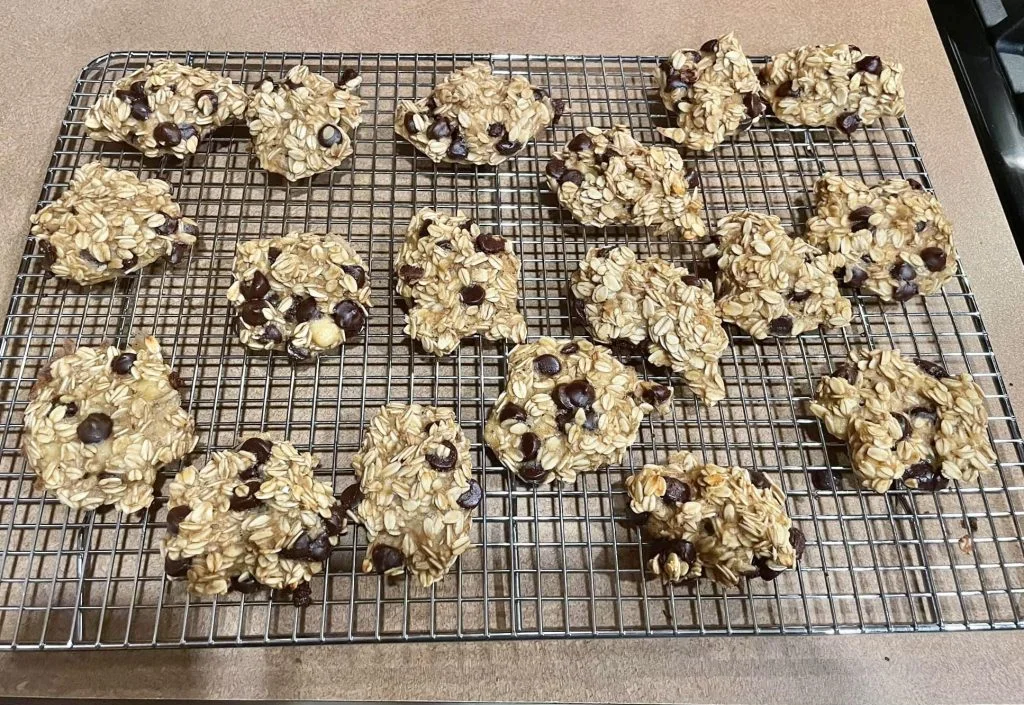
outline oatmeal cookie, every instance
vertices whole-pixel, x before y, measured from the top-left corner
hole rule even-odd
[[[685,240],[701,239],[707,234],[702,214],[704,203],[698,188],[699,179],[696,170],[687,168],[677,149],[656,145],[647,148],[634,139],[627,126],[618,125],[605,132],[592,126],[576,136],[548,162],[545,171],[548,187],[557,195],[560,205],[570,211],[575,219],[586,226],[605,227],[611,225],[639,225],[653,228],[655,234],[673,233]]]
[[[564,109],[564,101],[552,98],[542,89],[534,86],[523,76],[495,77],[487,64],[473,64],[455,71],[434,88],[430,96],[416,101],[404,100],[399,104],[395,117],[395,132],[434,162],[465,163],[476,165],[498,165],[520,152],[528,142],[550,125],[558,121]]]
[[[605,465],[622,462],[626,451],[635,441],[643,417],[656,410],[664,415],[669,410],[672,392],[668,387],[639,380],[635,371],[619,362],[607,348],[582,339],[558,341],[545,337],[536,342],[518,345],[509,355],[506,389],[497,399],[484,428],[484,439],[503,464],[528,483],[547,484],[554,480],[573,482],[579,473],[594,471]]]
[[[161,547],[166,575],[173,578],[187,577],[189,591],[199,595],[222,595],[233,589],[243,593],[255,592],[260,586],[291,591],[295,606],[306,606],[311,602],[310,578],[320,572],[347,526],[347,517],[332,494],[332,486],[313,477],[319,463],[311,454],[298,452],[288,441],[272,441],[268,434],[256,434],[245,439],[237,449],[216,452],[202,469],[190,466],[178,473],[170,484],[166,530]]]
[[[870,186],[856,179],[827,174],[815,184],[816,214],[807,222],[807,238],[812,244],[838,255],[841,279],[846,285],[876,294],[883,300],[905,302],[920,294],[932,294],[955,274],[957,254],[952,241],[952,228],[938,200],[915,180],[889,179]]]
[[[875,55],[865,55],[857,46],[846,44],[802,46],[773,57],[762,73],[763,89],[777,118],[790,125],[831,126],[849,135],[862,126],[873,123],[882,116],[901,116],[905,113],[903,78],[903,68],[900,63],[884,60]]]
[[[848,442],[853,471],[863,486],[881,493],[900,481],[912,489],[931,491],[944,489],[950,480],[974,483],[980,472],[990,469],[996,458],[988,436],[988,418],[983,392],[968,373],[953,377],[939,364],[927,360],[905,358],[896,350],[853,349],[847,360],[838,364],[831,374],[823,377],[810,404],[810,411],[823,421],[829,434]]]
[[[115,82],[113,92],[101,97],[85,116],[85,127],[90,137],[99,141],[124,142],[134,147],[147,157],[170,156],[181,158],[196,152],[199,144],[210,132],[243,116],[247,100],[245,90],[227,78],[207,70],[166,60],[145,67]]]
[[[76,170],[67,189],[56,200],[32,216],[32,234],[37,238],[44,265],[54,275],[87,285],[103,282],[142,269],[164,257],[172,264],[177,264],[185,257],[198,232],[195,221],[182,217],[180,207],[169,195],[170,187],[166,182],[156,179],[141,180],[133,173],[106,168],[101,162],[89,162]]]
[[[651,364],[669,367],[682,376],[688,387],[710,407],[725,397],[725,386],[719,367],[719,359],[728,345],[728,338],[717,312],[710,282],[691,275],[685,267],[673,265],[658,256],[639,260],[627,246],[591,248],[570,281],[570,295],[575,310],[597,342],[609,344],[624,341],[645,349]]]
[[[687,49],[678,50],[660,64],[655,76],[662,101],[670,112],[676,113],[676,128],[657,128],[663,136],[692,150],[709,152],[730,137],[760,120],[765,108],[756,71],[732,32],[702,44],[699,50]]]
[[[290,70],[283,81],[277,83],[266,77],[255,88],[250,98],[246,115],[253,141],[253,151],[263,169],[283,176],[291,182],[336,168],[353,153],[352,135],[361,123],[361,109],[367,104],[353,92],[361,84],[361,78],[349,70],[341,76],[343,81],[336,84],[323,76],[312,72],[305,65],[297,65]]]
[[[371,302],[366,268],[358,254],[342,236],[332,233],[304,233],[294,232],[282,237],[241,242],[237,247],[233,268],[234,280],[227,293],[227,297],[237,311],[240,342],[253,349],[285,351],[294,361],[305,361],[350,341],[363,330]]]
[[[483,497],[481,486],[472,476],[470,447],[452,410],[415,404],[389,404],[371,420],[360,451],[352,460],[362,497],[352,514],[366,527],[370,542],[362,566],[363,571],[399,575],[408,569],[425,588],[445,577],[459,556],[470,547],[471,514]]]
[[[794,568],[804,551],[806,542],[803,533],[794,526],[785,508],[785,496],[780,488],[760,471],[700,463],[693,453],[682,451],[670,454],[668,465],[648,465],[625,481],[631,510],[642,523],[643,534],[655,541],[648,565],[652,573],[670,582],[678,582],[706,576],[726,586],[735,586],[742,576],[773,580],[782,571]]]
[[[480,334],[491,340],[505,339],[520,343],[526,339],[527,331],[525,320],[518,308],[520,262],[509,242],[500,236],[482,232],[476,222],[459,212],[452,216],[424,208],[414,216],[408,227],[405,241],[395,263],[397,291],[408,304],[405,333],[419,342],[427,352],[440,356],[452,352],[464,337]]]
[[[803,239],[791,237],[784,232],[778,217],[745,211],[727,215],[719,221],[715,243],[705,248],[705,255],[717,259],[716,291],[723,320],[736,324],[758,340],[770,336],[794,336],[822,325],[835,328],[848,325],[852,317],[852,305],[842,295],[833,272],[840,260],[834,254],[822,254]]]
[[[193,418],[181,407],[180,378],[164,362],[156,338],[147,337],[125,350],[112,346],[71,348],[44,368],[33,388],[25,414],[25,430],[21,446],[29,468],[36,474],[39,484],[72,509],[91,510],[111,504],[123,512],[134,512],[149,506],[153,500],[153,488],[159,469],[182,458],[192,451],[197,442]]]

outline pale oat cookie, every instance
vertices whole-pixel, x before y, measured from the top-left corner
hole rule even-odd
[[[840,257],[841,281],[849,286],[874,293],[883,300],[905,302],[920,294],[930,294],[937,291],[955,274],[957,254],[952,241],[952,228],[938,200],[915,180],[889,179],[870,186],[856,179],[827,174],[815,186],[816,214],[807,222],[807,239],[813,244]]]
[[[157,339],[149,336],[123,351],[113,346],[68,348],[64,355],[49,362],[33,387],[25,415],[25,430],[21,446],[29,467],[37,476],[39,484],[72,509],[92,510],[110,504],[125,512],[134,512],[149,506],[153,499],[153,488],[159,469],[188,455],[197,443],[193,418],[181,407],[180,378],[163,361]]]
[[[704,43],[699,50],[686,49],[678,50],[660,64],[655,76],[662,101],[670,112],[676,113],[676,128],[657,128],[662,135],[693,150],[709,152],[730,137],[758,122],[764,112],[765,104],[761,94],[757,73],[732,32]]]
[[[509,242],[500,236],[482,232],[477,223],[460,212],[450,215],[424,208],[413,217],[408,227],[405,241],[395,262],[397,290],[409,306],[404,332],[422,345],[427,352],[440,356],[448,354],[458,346],[462,338],[479,334],[491,340],[525,341],[527,334],[526,321],[518,309],[520,262]]]
[[[106,168],[101,162],[89,162],[76,170],[68,187],[56,201],[46,206],[31,217],[32,233],[38,240],[44,265],[56,276],[70,279],[84,285],[110,280],[141,269],[163,257],[173,264],[180,262],[195,242],[198,228],[194,220],[182,217],[180,206],[170,197],[170,185],[159,179],[141,180],[133,173]]]
[[[347,525],[347,517],[333,495],[331,484],[317,480],[313,472],[320,464],[310,453],[299,453],[289,441],[273,441],[268,434],[254,434],[243,441],[237,449],[215,452],[203,468],[189,466],[178,473],[169,485],[167,530],[160,546],[168,577],[187,577],[189,591],[199,595],[222,595],[233,589],[246,594],[258,590],[261,586],[290,591],[297,607],[311,603],[310,578],[322,570]]]
[[[857,46],[845,44],[803,46],[774,56],[762,73],[763,89],[777,118],[790,125],[831,126],[849,135],[863,125],[870,125],[882,116],[901,116],[905,113],[903,78],[903,67],[900,63],[865,54]]]
[[[635,442],[643,416],[656,411],[665,415],[670,407],[672,392],[668,387],[639,380],[635,371],[619,362],[607,348],[582,339],[558,341],[545,337],[531,343],[518,345],[509,355],[506,387],[496,401],[484,428],[484,439],[503,464],[528,483],[547,484],[555,480],[573,482],[579,473],[594,471],[605,465],[621,463],[627,449]]]
[[[445,577],[459,556],[470,547],[471,514],[483,497],[481,486],[473,477],[469,445],[452,410],[415,404],[389,404],[370,421],[361,449],[352,461],[362,496],[352,515],[366,527],[370,542],[362,566],[363,571],[399,575],[409,570],[424,588]]]
[[[236,309],[240,342],[253,349],[285,351],[294,361],[304,361],[349,342],[363,330],[370,305],[370,288],[364,263],[349,243],[340,235],[332,233],[307,233],[293,232],[282,237],[246,241],[238,244],[233,267],[234,280],[226,295]]]
[[[564,101],[550,98],[544,90],[534,86],[523,76],[496,77],[487,64],[473,64],[456,70],[437,86],[427,98],[414,101],[404,100],[399,104],[395,117],[395,131],[434,162],[465,163],[476,165],[498,165],[520,152],[534,137],[560,118],[564,108]]]
[[[779,217],[744,211],[727,215],[719,221],[715,243],[705,249],[706,256],[715,258],[717,263],[716,290],[722,319],[735,324],[758,340],[770,336],[794,336],[822,325],[834,328],[848,326],[852,317],[852,305],[842,295],[833,271],[841,260],[834,254],[823,254],[803,239],[791,237],[784,232]]]
[[[227,78],[207,70],[166,60],[145,67],[115,82],[113,91],[99,98],[86,114],[85,127],[90,137],[96,140],[125,142],[149,157],[168,155],[181,158],[196,152],[199,144],[210,132],[243,116],[247,99],[244,89]]]
[[[806,541],[802,532],[794,526],[785,508],[785,495],[779,487],[759,471],[701,463],[693,453],[681,451],[670,454],[668,465],[648,465],[625,481],[631,510],[642,524],[644,534],[655,541],[648,565],[652,573],[670,582],[678,582],[706,576],[726,586],[735,586],[742,576],[773,580],[781,571],[793,569],[804,552]]]
[[[677,149],[658,145],[646,147],[635,140],[626,125],[617,125],[607,132],[591,126],[574,138],[548,162],[545,171],[549,188],[557,195],[560,205],[570,211],[575,219],[586,226],[605,227],[611,225],[639,225],[652,228],[656,234],[674,234],[685,240],[701,239],[707,234],[702,214],[704,203],[698,188],[698,173],[687,167]]]
[[[656,365],[670,367],[681,376],[689,388],[710,407],[725,397],[725,386],[719,367],[719,359],[728,345],[728,338],[718,315],[710,282],[691,275],[685,267],[673,265],[658,256],[638,260],[635,253],[625,246],[590,249],[571,278],[570,291],[574,311],[584,322],[595,341],[608,344],[624,341],[644,349],[649,361]]]
[[[353,153],[352,137],[362,121],[361,110],[367,103],[352,92],[361,84],[361,78],[349,71],[342,75],[343,83],[336,84],[324,76],[312,72],[303,64],[290,69],[284,80],[278,83],[266,77],[253,89],[246,114],[253,141],[253,151],[263,169],[283,176],[291,182],[336,168]]]
[[[953,377],[939,364],[924,360],[904,358],[897,350],[872,350],[857,348],[828,375],[823,377],[810,404],[810,411],[823,421],[829,434],[848,442],[853,471],[863,487],[882,493],[900,482],[913,489],[932,491],[944,489],[950,480],[973,483],[980,473],[990,469],[996,458],[987,431],[988,416],[983,393],[968,373]]]

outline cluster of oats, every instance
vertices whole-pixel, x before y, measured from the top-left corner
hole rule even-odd
[[[785,496],[779,487],[761,472],[701,463],[693,453],[683,451],[670,454],[668,465],[647,465],[637,474],[626,479],[631,511],[640,516],[644,533],[655,541],[654,552],[648,564],[651,572],[672,583],[706,576],[727,586],[735,586],[743,575],[772,580],[782,571],[794,568],[805,548],[805,539],[801,531],[794,527],[785,507]]]
[[[352,135],[361,123],[361,109],[366,103],[353,92],[361,84],[361,78],[356,75],[337,85],[326,77],[312,72],[303,64],[290,69],[284,80],[277,84],[267,77],[257,85],[250,98],[246,115],[253,142],[253,151],[263,168],[293,181],[334,169],[353,153]]]
[[[905,111],[902,65],[873,55],[865,55],[857,46],[846,44],[804,46],[774,56],[762,72],[763,89],[770,102],[774,115],[786,124],[812,126],[832,126],[847,134],[884,116],[902,116]]]
[[[477,165],[498,165],[520,152],[531,139],[560,118],[564,107],[563,101],[550,98],[544,90],[534,86],[523,76],[495,77],[487,64],[473,64],[456,70],[435,88],[429,97],[415,101],[402,100],[396,111],[394,127],[396,132],[434,162],[467,163]]]
[[[813,244],[839,256],[843,282],[852,287],[867,290],[885,301],[907,301],[918,295],[937,292],[955,273],[957,256],[952,240],[952,227],[936,197],[914,180],[889,179],[870,186],[856,179],[827,174],[815,186],[816,213],[807,223],[807,238]]]
[[[722,319],[735,324],[758,340],[770,336],[794,336],[822,325],[836,328],[849,325],[852,315],[851,303],[842,296],[834,271],[843,262],[834,254],[822,254],[805,240],[791,237],[783,231],[779,217],[744,211],[727,215],[719,221],[715,243],[705,248],[705,255],[715,258],[717,263],[716,288]]]
[[[161,61],[145,67],[115,82],[113,91],[101,97],[85,116],[85,126],[90,137],[97,140],[125,142],[149,157],[168,155],[180,158],[195,153],[201,140],[216,128],[242,117],[246,108],[247,97],[244,89],[227,78],[202,68],[188,66],[172,61]]]
[[[319,462],[309,453],[299,453],[289,442],[272,440],[265,433],[248,437],[237,449],[216,452],[202,469],[190,466],[178,473],[169,485],[167,531],[160,546],[169,577],[187,577],[189,590],[198,595],[221,595],[233,590],[250,593],[261,586],[292,591],[297,604],[302,604],[304,592],[308,599],[308,580],[320,571],[347,525],[345,514],[339,510],[330,485],[313,477]]]
[[[689,388],[710,407],[725,397],[725,385],[719,367],[719,359],[728,345],[728,338],[718,315],[710,282],[689,274],[685,267],[674,265],[657,256],[638,260],[636,254],[625,246],[590,249],[571,278],[570,291],[575,309],[581,316],[595,340],[604,343],[627,341],[635,346],[646,346],[649,361],[656,365],[669,367],[681,376]]]
[[[459,556],[471,546],[470,532],[472,511],[482,500],[482,488],[472,477],[470,447],[451,409],[416,405],[392,404],[383,408],[372,420],[353,463],[362,497],[352,515],[366,527],[369,543],[362,565],[363,571],[397,576],[408,570],[426,588],[447,575]]]
[[[671,389],[654,383],[640,381],[635,371],[619,362],[608,348],[582,339],[558,341],[545,337],[531,343],[518,345],[509,355],[506,388],[497,399],[485,425],[484,438],[503,464],[526,482],[546,484],[554,480],[573,482],[579,473],[594,471],[606,465],[621,463],[627,450],[635,441],[644,416],[653,412],[667,413],[672,396]]]
[[[170,187],[166,182],[156,179],[141,180],[130,172],[106,168],[101,162],[89,162],[76,170],[68,187],[59,198],[32,216],[32,234],[37,238],[45,266],[55,275],[86,285],[106,281],[143,268],[163,257],[177,264],[196,240],[198,229],[195,222],[181,216],[181,208],[169,195]]]
[[[153,499],[153,485],[159,470],[191,453],[197,442],[193,418],[181,407],[180,380],[163,361],[158,341],[150,336],[124,351],[113,346],[72,348],[45,366],[32,390],[26,411],[22,450],[40,485],[72,509],[92,510],[110,504],[127,513],[148,507]]]
[[[236,309],[240,342],[253,349],[285,351],[294,361],[305,361],[348,342],[363,330],[371,301],[367,272],[362,259],[341,235],[330,233],[293,232],[281,237],[241,242],[237,246],[233,269],[234,280],[227,293],[227,298]]]
[[[397,291],[409,305],[404,332],[419,342],[427,352],[440,356],[452,352],[463,338],[479,334],[491,340],[525,341],[527,334],[526,321],[518,309],[520,262],[509,241],[497,235],[482,232],[476,222],[458,211],[454,216],[424,208],[412,218],[395,264]]]
[[[732,32],[701,45],[699,50],[685,49],[676,51],[659,66],[656,76],[660,96],[667,109],[676,114],[677,128],[657,128],[662,135],[693,150],[709,152],[730,137],[760,120],[765,108],[760,92],[757,73]]]
[[[634,139],[627,126],[617,125],[607,132],[591,126],[568,142],[567,146],[549,161],[545,170],[548,185],[563,206],[582,224],[598,227],[613,225],[637,225],[652,228],[656,234],[675,234],[685,240],[697,240],[707,235],[702,213],[704,203],[699,191],[697,171],[687,168],[677,149],[663,146],[646,147]]]
[[[900,481],[909,488],[933,491],[945,488],[949,481],[973,482],[980,472],[990,469],[996,458],[987,431],[988,418],[983,392],[968,373],[953,377],[939,364],[924,360],[904,358],[897,350],[855,349],[831,374],[823,377],[810,404],[810,411],[823,421],[829,434],[848,442],[853,470],[862,485],[877,492],[884,492]]]

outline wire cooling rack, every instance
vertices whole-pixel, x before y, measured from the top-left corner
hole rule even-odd
[[[202,243],[178,267],[157,266],[116,283],[84,289],[44,277],[37,247],[29,238],[17,277],[0,349],[0,647],[72,648],[695,634],[774,634],[987,629],[1020,627],[1024,586],[1022,440],[974,298],[962,272],[939,294],[900,305],[854,296],[854,322],[848,329],[759,344],[734,329],[722,365],[728,397],[710,412],[683,390],[668,417],[646,420],[625,464],[581,477],[576,484],[535,489],[513,481],[482,445],[482,421],[503,385],[505,345],[473,339],[442,360],[418,352],[402,334],[403,316],[390,283],[390,269],[408,219],[421,207],[460,208],[513,242],[523,261],[521,304],[533,336],[583,334],[570,319],[564,284],[589,246],[619,242],[687,264],[698,260],[700,246],[651,237],[639,229],[582,228],[561,211],[539,177],[550,154],[584,126],[627,123],[641,140],[652,143],[669,119],[650,87],[655,57],[181,53],[111,53],[86,66],[76,84],[42,191],[40,205],[59,196],[75,168],[91,160],[169,181],[185,212],[202,226]],[[365,423],[383,403],[412,401],[454,407],[472,444],[474,464],[486,493],[471,531],[474,544],[445,580],[430,590],[358,572],[366,534],[352,529],[312,585],[314,603],[303,610],[268,592],[199,600],[164,578],[158,549],[166,509],[160,501],[142,515],[71,511],[37,489],[18,451],[28,393],[36,373],[65,339],[84,344],[126,340],[153,331],[188,383],[183,392],[201,434],[194,463],[250,432],[270,431],[323,460],[321,475],[339,491],[353,481],[351,463]],[[331,77],[351,65],[360,71],[367,105],[352,159],[330,173],[290,185],[254,166],[244,126],[220,130],[188,161],[145,160],[135,151],[84,137],[84,112],[118,78],[154,59],[168,57],[216,70],[247,84],[302,62]],[[937,494],[869,493],[854,487],[843,445],[827,437],[804,406],[815,381],[855,345],[890,346],[974,375],[986,394],[999,468],[981,480]],[[714,461],[756,467],[782,483],[791,515],[807,536],[807,550],[798,570],[726,591],[710,583],[669,588],[645,572],[645,547],[627,522],[623,479],[628,473],[683,447]],[[237,242],[300,228],[343,232],[369,264],[374,303],[364,339],[310,365],[294,366],[283,357],[249,355],[233,336],[225,293]],[[930,184],[907,121],[888,120],[846,138],[830,130],[790,128],[770,120],[696,160],[710,224],[730,210],[770,211],[798,230],[809,215],[808,192],[825,169],[870,180],[899,175]],[[497,73],[521,73],[569,102],[570,112],[514,160],[494,170],[433,165],[392,133],[396,101],[423,95],[449,71],[472,60],[490,61]],[[668,381],[638,358],[633,360],[648,378]]]

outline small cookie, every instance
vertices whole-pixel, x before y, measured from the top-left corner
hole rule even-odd
[[[170,484],[166,532],[161,545],[166,574],[171,578],[187,577],[189,591],[199,595],[225,595],[230,589],[249,594],[264,586],[274,589],[290,590],[296,607],[311,603],[310,578],[320,572],[347,526],[347,518],[332,494],[331,484],[317,480],[313,472],[320,464],[311,454],[298,452],[288,441],[273,442],[267,434],[256,434],[245,439],[237,449],[216,452],[200,470],[191,465],[178,473]]]
[[[637,515],[646,536],[655,540],[654,553],[648,564],[652,573],[670,582],[678,582],[706,576],[724,585],[735,586],[741,576],[774,580],[782,571],[793,569],[804,552],[806,541],[802,532],[794,527],[785,507],[785,495],[779,487],[760,471],[700,463],[693,453],[682,451],[670,454],[668,465],[648,465],[625,481],[631,511]]]
[[[903,67],[900,63],[884,60],[874,55],[865,55],[857,46],[846,44],[804,46],[775,55],[762,72],[763,89],[776,117],[787,124],[811,126],[831,126],[849,135],[863,125],[870,125],[882,116],[900,117],[905,113],[903,77]]]
[[[558,341],[545,337],[535,342],[516,346],[508,356],[508,373],[505,390],[497,399],[484,427],[484,439],[503,464],[528,483],[547,484],[555,480],[572,483],[579,473],[594,471],[605,465],[621,463],[628,448],[635,442],[641,421],[651,412],[667,413],[673,394],[668,387],[639,380],[635,371],[619,362],[607,348],[582,339]]]
[[[293,361],[305,361],[350,341],[364,329],[370,304],[370,288],[364,263],[349,243],[339,234],[294,232],[282,237],[242,242],[237,246],[233,269],[234,280],[226,295],[236,309],[240,342],[253,349],[285,351]]]
[[[510,242],[498,235],[481,233],[480,226],[460,212],[450,215],[424,208],[412,218],[395,264],[397,291],[409,305],[404,333],[419,342],[427,352],[442,356],[454,350],[465,337],[480,334],[491,340],[525,341],[527,334],[526,322],[518,308],[520,262]]]
[[[570,291],[574,308],[596,341],[609,344],[624,340],[636,346],[645,346],[649,361],[655,365],[668,366],[682,377],[689,388],[711,407],[725,396],[725,386],[719,367],[719,359],[728,345],[728,338],[717,312],[710,282],[691,275],[685,267],[673,265],[658,256],[638,260],[635,253],[625,246],[590,249],[571,278]]]
[[[852,317],[852,305],[842,295],[833,272],[840,260],[834,255],[821,253],[803,239],[791,237],[784,232],[779,217],[744,211],[727,215],[719,221],[715,244],[706,247],[704,255],[717,258],[716,292],[723,320],[736,324],[755,338],[794,336],[822,325],[836,328],[848,325]]]
[[[284,80],[278,83],[265,77],[252,92],[246,114],[253,141],[253,151],[263,169],[283,176],[291,182],[336,168],[353,153],[352,135],[361,123],[361,109],[367,103],[351,92],[360,85],[361,79],[350,70],[341,76],[345,82],[337,85],[324,76],[312,72],[305,65],[297,65],[290,70]]]
[[[495,77],[487,64],[474,64],[456,70],[435,88],[429,97],[415,101],[404,100],[399,104],[395,117],[395,131],[434,162],[463,163],[478,165],[498,165],[520,152],[528,142],[550,125],[558,121],[564,109],[564,101],[550,98],[544,90],[534,86],[523,76]]]
[[[89,162],[76,170],[68,187],[56,201],[46,206],[31,217],[32,233],[38,240],[44,266],[56,276],[70,279],[84,285],[110,280],[141,269],[163,257],[175,265],[185,257],[198,232],[195,221],[182,217],[180,207],[169,195],[170,187],[166,182],[156,179],[141,180],[133,173],[106,168],[101,162]]]
[[[673,233],[685,240],[701,239],[707,234],[702,214],[704,203],[698,189],[698,173],[693,169],[687,169],[677,149],[656,145],[647,148],[634,139],[627,126],[618,125],[605,132],[592,126],[576,136],[548,162],[545,171],[549,188],[557,195],[560,205],[570,211],[575,219],[582,224],[597,227],[613,225],[639,225],[653,228],[656,234]]]
[[[113,92],[101,97],[85,116],[85,126],[90,138],[100,141],[125,142],[149,157],[168,155],[181,158],[196,152],[199,144],[210,132],[243,116],[247,100],[245,90],[226,77],[201,68],[188,66],[172,61],[161,61],[137,71],[115,82]]]
[[[968,373],[953,377],[939,364],[925,360],[904,358],[897,350],[870,350],[862,348],[851,350],[848,360],[839,363],[831,374],[823,377],[810,404],[810,411],[823,421],[830,434],[848,443],[853,470],[863,487],[882,493],[900,481],[907,487],[929,491],[943,490],[951,480],[973,483],[980,473],[990,469],[996,458],[989,440],[987,411],[983,392]]]
[[[399,576],[407,569],[426,588],[446,576],[459,556],[470,547],[471,514],[483,497],[481,486],[473,479],[469,445],[451,409],[417,405],[391,404],[382,409],[371,421],[361,449],[352,461],[362,497],[353,513],[367,530],[370,543],[362,564],[363,571]]]
[[[932,294],[955,274],[957,254],[952,241],[952,228],[938,200],[915,180],[889,179],[870,187],[856,179],[827,174],[815,186],[816,214],[807,222],[807,239],[813,244],[840,257],[841,281],[849,286],[874,293],[883,300],[905,302],[920,294]]]
[[[709,152],[730,137],[758,122],[765,110],[765,103],[761,95],[757,73],[732,32],[702,44],[699,50],[685,49],[676,51],[660,64],[656,76],[660,96],[667,109],[676,115],[677,128],[657,128],[663,136],[692,150]]]
[[[153,499],[153,488],[159,469],[188,455],[198,443],[193,418],[181,407],[180,378],[163,361],[157,339],[149,337],[124,350],[111,346],[73,348],[45,366],[33,388],[25,414],[25,430],[21,446],[29,467],[37,476],[39,484],[72,509],[92,510],[109,504],[128,514],[149,506]]]

